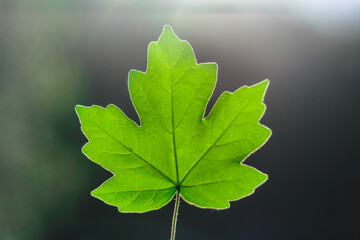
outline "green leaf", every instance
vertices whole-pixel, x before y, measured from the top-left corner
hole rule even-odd
[[[216,83],[217,73],[217,63],[197,64],[192,48],[187,41],[180,40],[169,26],[165,26],[162,34],[157,42],[151,42],[148,48],[148,66],[146,72],[131,70],[129,74],[129,88],[132,101],[140,117],[140,126],[128,118],[120,109],[113,105],[109,105],[105,108],[97,106],[86,107],[77,105],[76,110],[82,125],[82,131],[90,141],[81,149],[87,157],[115,175],[90,194],[110,205],[117,206],[120,212],[144,212],[160,208],[169,202],[178,190],[183,199],[189,203],[199,207],[221,209],[229,207],[229,201],[240,199],[253,193],[255,188],[267,180],[267,175],[242,163],[246,158],[265,143],[271,134],[271,130],[258,123],[266,108],[262,101],[269,82],[265,80],[255,85],[242,87],[232,93],[224,92],[217,101],[208,116],[204,118],[205,109]]]

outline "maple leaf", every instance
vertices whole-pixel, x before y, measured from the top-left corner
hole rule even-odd
[[[89,142],[82,148],[82,152],[90,159],[114,174],[114,175],[90,194],[106,203],[117,207],[120,212],[144,212],[160,208],[166,204],[178,193],[185,201],[198,207],[220,209],[229,208],[229,201],[236,200],[249,195],[267,179],[267,175],[243,163],[246,158],[265,143],[271,134],[270,129],[258,123],[266,109],[262,101],[269,82],[265,80],[253,86],[244,86],[232,93],[224,92],[217,101],[208,116],[204,119],[205,109],[216,83],[217,75],[217,63],[197,63],[192,48],[187,41],[180,40],[169,26],[165,26],[163,31],[157,42],[150,42],[148,49],[148,64],[146,72],[131,70],[129,74],[129,87],[131,98],[140,118],[140,126],[127,117],[120,109],[111,104],[104,108],[97,106],[86,107],[78,105],[76,111],[81,122],[81,127]]]

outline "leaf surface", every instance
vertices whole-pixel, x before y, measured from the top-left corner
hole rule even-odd
[[[207,117],[204,119],[205,109],[215,87],[217,76],[217,63],[197,63],[193,51],[189,43],[178,38],[169,26],[165,26],[163,32],[157,42],[150,42],[148,49],[148,66],[146,72],[131,70],[129,74],[129,88],[132,101],[139,115],[141,124],[139,126],[131,120],[118,108],[111,104],[104,108],[97,106],[86,107],[78,105],[76,111],[80,119],[82,131],[90,141],[81,149],[87,157],[115,175],[90,194],[110,205],[117,206],[120,212],[144,212],[160,208],[169,202],[178,190],[184,200],[199,207],[221,209],[229,207],[229,201],[239,199],[250,194],[267,179],[267,175],[243,163],[248,156],[264,144],[271,135],[271,130],[258,123],[265,111],[263,99],[269,81],[265,80],[255,85],[242,87],[232,93],[224,92],[219,98]]]

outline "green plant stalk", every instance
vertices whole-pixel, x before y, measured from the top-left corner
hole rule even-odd
[[[177,189],[176,193],[176,197],[174,209],[172,221],[171,239],[171,240],[175,240],[176,227],[177,221],[178,211],[179,207],[180,199],[179,191]]]

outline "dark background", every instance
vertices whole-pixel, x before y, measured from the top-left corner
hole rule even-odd
[[[232,203],[230,209],[221,211],[199,209],[182,202],[180,208],[177,239],[360,239],[359,143],[360,61],[360,3],[352,0],[338,1],[231,1],[206,1],[202,0],[184,1],[40,1],[0,0],[0,239],[10,240],[81,239],[169,239],[174,201],[159,210],[143,214],[123,214],[89,195],[91,191],[112,175],[80,154],[80,149],[86,141],[80,130],[80,126],[74,110],[76,104],[105,106],[110,103],[116,104],[131,118],[138,121],[127,90],[127,74],[130,69],[146,70],[147,43],[158,38],[165,24],[170,24],[179,37],[189,41],[193,46],[198,62],[217,62],[219,66],[218,83],[210,107],[223,90],[234,90],[243,85],[250,85],[267,78],[271,81],[265,101],[268,109],[261,122],[273,130],[273,135],[267,144],[248,159],[246,163],[268,174],[270,179],[250,197]]]

